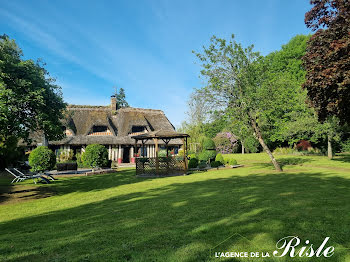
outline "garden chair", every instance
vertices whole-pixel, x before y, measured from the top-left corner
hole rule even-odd
[[[42,174],[46,176],[53,181],[56,180],[50,173],[44,173]],[[23,176],[25,176],[27,175],[21,172],[21,171],[16,168],[13,168],[16,172]]]
[[[41,181],[47,184],[51,182],[46,178],[45,179],[42,175],[36,174],[30,175],[24,174],[16,169],[14,168],[5,168],[5,170],[15,177],[12,181],[11,183],[14,183],[23,181],[29,179],[33,179],[33,181],[35,184],[37,183],[35,179],[41,179]]]

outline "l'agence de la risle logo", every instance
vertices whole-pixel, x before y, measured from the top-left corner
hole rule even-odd
[[[301,244],[301,239],[296,236],[288,236],[280,239],[276,244],[276,249],[271,254],[271,256],[269,252],[215,252],[215,257],[219,258],[222,257],[289,257],[322,257],[322,256],[327,258],[333,256],[334,252],[334,246],[327,246],[327,243],[330,238],[328,237],[325,238],[320,246],[316,247],[308,240],[305,241],[305,244]]]

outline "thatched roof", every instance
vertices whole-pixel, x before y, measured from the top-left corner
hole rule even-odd
[[[188,134],[176,132],[175,130],[156,130],[158,131],[153,131],[148,133],[132,136],[133,139],[140,140],[161,139],[176,139],[189,137],[189,135]]]
[[[83,145],[95,143],[102,144],[134,144],[135,140],[131,138],[131,131],[133,126],[145,126],[148,132],[152,132],[161,130],[171,132],[175,132],[175,128],[161,110],[135,108],[122,108],[115,111],[109,107],[95,106],[80,106],[72,105],[68,107],[66,118],[61,122],[68,129],[72,131],[74,135],[70,137],[67,137],[59,141],[49,141],[50,144],[59,145],[64,144],[79,145]],[[106,126],[111,131],[112,135],[110,136],[88,136],[94,126]],[[169,144],[182,144],[182,140],[172,140]],[[153,140],[148,142],[149,143],[153,144]]]

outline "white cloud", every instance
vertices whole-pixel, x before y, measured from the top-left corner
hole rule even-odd
[[[110,81],[114,81],[114,76],[110,74],[104,70],[98,67],[93,66],[93,63],[87,63],[77,56],[68,50],[72,48],[64,44],[64,39],[59,40],[52,34],[48,33],[44,31],[36,24],[23,19],[5,10],[0,9],[0,14],[1,14],[9,19],[13,28],[23,33],[27,37],[33,41],[39,46],[48,50],[54,54],[63,58],[68,61],[80,66],[91,73],[103,79]]]

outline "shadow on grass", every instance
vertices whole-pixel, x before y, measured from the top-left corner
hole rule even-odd
[[[114,173],[102,174],[98,174],[90,176],[76,176],[60,178],[61,177],[57,176],[58,180],[55,181],[48,186],[55,188],[60,194],[65,194],[73,192],[86,192],[102,190],[119,186],[127,184],[131,184],[140,182],[145,180],[145,178],[142,179],[135,176],[135,169],[128,169],[126,170],[118,171]]]
[[[12,179],[7,175],[3,172],[0,176],[0,205],[3,201],[4,202],[9,198],[8,193],[9,192],[11,191],[11,183]]]
[[[16,201],[43,198],[55,195],[62,195],[74,192],[86,192],[102,190],[128,184],[136,183],[148,180],[152,180],[152,178],[136,178],[134,169],[128,169],[113,173],[89,176],[64,176],[66,177],[54,176],[58,179],[49,184],[42,184],[34,185],[31,180],[19,183],[11,184],[12,178],[9,176],[4,176],[0,177],[0,204]]]
[[[229,236],[237,233],[252,241],[246,247],[240,238],[234,238],[222,244],[219,251],[245,251],[234,249],[239,247],[256,251],[273,251],[277,240],[283,237],[292,235],[311,240],[314,245],[319,245],[326,236],[330,237],[330,244],[337,247],[332,261],[341,261],[346,254],[337,249],[340,245],[346,247],[350,244],[349,223],[350,201],[344,201],[350,198],[350,180],[338,177],[326,177],[321,173],[310,173],[284,174],[274,173],[262,175],[234,176],[226,178],[215,178],[215,172],[202,174],[209,179],[203,181],[199,174],[198,181],[189,182],[185,176],[182,183],[174,183],[140,192],[131,192],[102,201],[50,213],[0,223],[0,261],[201,261],[216,260],[209,256],[209,250]],[[116,175],[120,182],[106,183],[106,177],[101,175],[88,180],[84,177],[70,182],[77,185],[77,190],[84,191],[97,185],[99,190],[113,186],[135,183],[140,180],[126,175],[125,179]],[[317,258],[317,261],[331,261],[327,259]],[[86,181],[90,181],[91,185],[85,185]],[[72,190],[67,186],[67,193]]]
[[[303,165],[304,163],[311,162],[312,160],[305,157],[289,157],[285,158],[281,158],[277,159],[278,162],[282,168],[288,166],[299,165]],[[266,162],[264,163],[258,163],[252,164],[255,166],[259,168],[269,168],[274,169],[272,162],[266,163]]]
[[[34,185],[33,183],[17,183],[11,184],[13,177],[6,175],[0,176],[0,204],[8,204],[25,200],[30,200],[44,198],[52,196],[56,194],[56,192],[54,188],[47,187],[38,185]],[[29,181],[32,182],[32,180]]]
[[[350,154],[348,153],[344,153],[337,155],[333,160],[333,161],[337,161],[346,163],[350,163]]]

